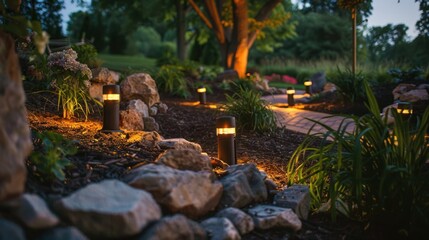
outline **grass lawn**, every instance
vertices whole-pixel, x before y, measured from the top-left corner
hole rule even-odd
[[[269,82],[269,86],[272,87],[281,88],[286,89],[288,87],[292,87],[296,90],[305,90],[305,86],[300,84],[291,84],[283,82]]]
[[[147,58],[143,56],[134,56],[120,55],[102,54],[98,54],[99,59],[102,61],[102,66],[118,72],[127,73],[143,72],[154,73],[156,69],[156,60],[154,59]]]

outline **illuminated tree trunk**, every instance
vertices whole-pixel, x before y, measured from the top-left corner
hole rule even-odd
[[[227,69],[232,69],[236,70],[240,78],[245,78],[249,51],[261,29],[249,31],[248,0],[232,0],[233,10],[233,22],[232,26],[224,26],[221,19],[222,7],[222,0],[203,0],[205,10],[207,14],[204,13],[193,0],[188,0],[188,1],[204,23],[213,31],[220,46],[223,66]],[[262,8],[260,9],[255,18],[256,21],[262,22],[268,18],[272,11],[282,0],[270,0],[265,2]]]

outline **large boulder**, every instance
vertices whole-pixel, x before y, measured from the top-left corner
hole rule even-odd
[[[15,48],[13,39],[9,35],[4,33],[0,29],[0,167],[0,202],[9,199],[18,197],[23,192],[26,179],[26,173],[25,160],[32,148],[32,144],[25,105],[25,94],[22,85],[20,69],[17,56],[14,50]]]
[[[128,76],[121,84],[121,97],[123,101],[127,101],[135,99],[140,99],[145,102],[148,107],[150,107],[156,103],[160,102],[160,99],[156,84],[150,75],[145,73],[139,73]]]
[[[327,81],[326,82],[326,77],[325,73],[321,72],[317,72],[319,73],[316,73],[312,76],[311,77],[312,84],[311,87],[311,92],[314,93],[318,93],[322,91],[323,91],[325,85]]]
[[[43,199],[37,195],[31,194],[24,194],[21,199],[19,210],[15,212],[16,217],[26,226],[33,229],[37,229],[53,227],[59,223],[59,219],[49,209],[47,205]]]
[[[104,85],[116,84],[119,80],[119,75],[116,73],[109,70],[110,69],[100,67],[100,68],[91,69],[93,78],[90,80],[89,93],[91,97],[101,101],[103,100],[102,95],[102,89]]]
[[[128,102],[128,104],[127,109],[131,110],[135,110],[139,113],[140,113],[142,117],[149,117],[149,109],[147,105],[141,100],[140,99],[136,99]]]
[[[297,215],[300,219],[304,219],[306,220],[310,211],[310,202],[311,198],[310,193],[308,186],[302,185],[293,185],[277,193],[274,197],[273,204],[280,207],[291,208]]]
[[[227,208],[218,212],[215,216],[221,218],[226,218],[231,221],[240,234],[243,235],[248,233],[254,230],[254,222],[251,216],[250,216],[241,210],[236,208]]]
[[[144,129],[144,123],[142,115],[135,109],[128,109],[126,110],[120,111],[120,125],[121,129],[129,130],[134,131],[143,131]]]
[[[195,240],[202,240],[207,239],[206,232],[198,223],[191,220],[180,214],[176,214],[176,215],[165,217],[158,221],[147,229],[144,232],[138,239],[145,240],[174,240],[178,239]]]
[[[124,181],[136,188],[145,190],[151,193],[158,203],[173,213],[181,213],[193,219],[203,216],[216,207],[222,194],[222,184],[214,180],[211,173],[207,172],[198,172],[177,170],[164,165],[149,164],[132,170],[124,177]]]
[[[133,188],[122,182],[117,180],[105,180],[99,183],[89,185],[60,200],[55,204],[56,208],[66,219],[83,232],[90,237],[105,238],[122,238],[133,235],[138,233],[151,222],[160,219],[161,215],[161,210],[150,194],[145,191]]]
[[[249,209],[248,210],[249,215],[253,217],[255,224],[256,229],[264,230],[274,228],[288,228],[294,231],[300,230],[302,226],[302,223],[297,215],[291,209],[272,206],[266,205],[258,205]]]
[[[186,149],[180,150],[174,149],[170,149],[162,153],[158,157],[155,161],[175,169],[183,170],[200,171],[212,171],[211,161],[208,155],[204,154],[192,149]]]

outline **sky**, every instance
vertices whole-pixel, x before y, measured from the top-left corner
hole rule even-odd
[[[367,23],[368,27],[377,26],[384,26],[390,23],[394,24],[398,24],[403,23],[408,26],[409,29],[407,33],[412,39],[419,34],[418,33],[415,27],[415,23],[417,22],[420,17],[420,13],[418,9],[418,3],[415,2],[415,0],[401,0],[398,4],[398,0],[373,0],[373,9],[372,14],[369,18]],[[69,19],[69,14],[80,9],[75,4],[71,4],[71,0],[65,0],[65,9],[62,10],[63,18],[63,31],[66,32],[66,25]],[[297,2],[297,0],[292,0],[292,2]],[[86,2],[91,2],[90,0],[86,0]]]

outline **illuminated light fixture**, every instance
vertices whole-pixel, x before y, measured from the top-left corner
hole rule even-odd
[[[289,106],[294,106],[295,104],[294,97],[295,91],[292,87],[288,87],[286,91],[287,95],[288,103]]]
[[[311,95],[311,89],[312,81],[310,80],[306,80],[305,82],[304,80],[305,92],[305,93]]]
[[[199,96],[199,100],[200,104],[206,104],[206,88],[202,87],[198,88],[197,91]]]
[[[103,88],[103,125],[102,132],[123,132],[119,128],[119,115],[120,93],[120,89],[119,85],[104,85]]]
[[[412,104],[408,102],[399,102],[397,105],[397,112],[404,116],[408,116],[413,114]]]
[[[221,116],[216,119],[216,131],[218,143],[218,158],[223,161],[230,165],[236,164],[235,140],[236,131],[235,128],[236,128],[235,117],[229,116]]]

